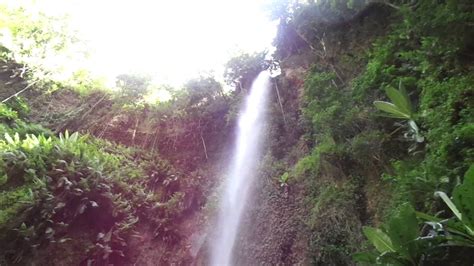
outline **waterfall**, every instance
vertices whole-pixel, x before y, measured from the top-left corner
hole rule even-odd
[[[254,81],[251,88],[250,93],[247,97],[243,111],[240,116],[238,124],[238,131],[236,143],[233,153],[233,157],[225,181],[223,194],[220,200],[219,211],[216,229],[216,238],[211,244],[211,265],[220,266],[231,265],[232,259],[232,250],[234,246],[238,232],[240,222],[252,183],[255,176],[256,168],[260,151],[262,131],[265,119],[264,115],[267,103],[270,84],[270,76],[268,72],[262,71]]]

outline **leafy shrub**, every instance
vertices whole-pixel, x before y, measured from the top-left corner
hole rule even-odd
[[[297,163],[294,168],[294,172],[295,176],[300,177],[307,176],[312,177],[316,177],[319,173],[321,162],[324,158],[324,155],[339,155],[343,153],[341,146],[337,146],[333,139],[329,136],[325,136],[317,146],[313,148],[311,154],[307,156],[300,159]]]
[[[418,126],[414,120],[414,113],[412,104],[406,91],[400,81],[399,90],[390,87],[386,88],[386,92],[388,96],[392,102],[380,101],[373,101],[376,108],[384,112],[386,116],[397,119],[402,119],[407,120],[407,123],[409,130],[404,136],[408,139],[420,143],[424,141],[424,138],[421,134]]]
[[[9,122],[13,121],[18,118],[18,113],[10,108],[4,104],[0,104],[0,120],[1,118],[3,122]]]
[[[453,213],[455,215],[456,221],[433,219],[442,226],[441,230],[438,228],[433,228],[438,230],[437,234],[442,239],[446,241],[451,245],[465,246],[466,247],[474,248],[474,202],[473,198],[474,192],[474,165],[472,165],[465,175],[463,183],[455,188],[453,192],[453,200],[452,202],[444,192],[436,192],[435,194],[439,196],[443,200]],[[440,236],[439,231],[449,232]]]
[[[419,234],[418,221],[414,209],[409,204],[405,204],[400,206],[396,214],[392,216],[387,226],[385,232],[380,229],[365,226],[363,230],[365,235],[374,246],[377,252],[373,253],[360,253],[355,255],[355,260],[372,264],[391,265],[419,265],[422,255],[421,242],[416,241]]]
[[[0,175],[2,179],[0,201],[0,237],[6,244],[4,251],[0,253],[2,261],[18,262],[31,256],[32,252],[53,245],[64,245],[76,241],[84,241],[80,260],[86,259],[91,262],[102,263],[122,260],[127,250],[126,239],[138,221],[147,221],[155,228],[155,236],[172,243],[180,241],[180,235],[173,227],[172,222],[190,208],[190,195],[179,190],[190,191],[194,185],[172,174],[174,169],[156,156],[152,157],[129,148],[119,147],[75,133],[70,135],[67,131],[58,137],[26,134],[24,138],[17,133],[13,135],[6,133],[4,139],[0,140]],[[86,233],[77,240],[73,239],[73,233],[81,228]]]
[[[24,118],[29,114],[30,110],[30,109],[26,101],[22,97],[16,96],[8,101],[7,103],[8,107],[18,113],[18,117],[20,118]]]
[[[354,259],[363,263],[383,265],[417,265],[431,263],[445,263],[449,261],[472,261],[472,258],[455,258],[466,250],[471,253],[474,246],[473,205],[474,185],[474,165],[466,173],[463,184],[455,188],[453,192],[453,201],[443,192],[437,192],[455,216],[445,219],[428,215],[421,212],[416,212],[410,204],[406,203],[400,206],[397,211],[390,219],[384,228],[380,229],[371,227],[364,227],[364,234],[377,251],[354,254]],[[424,221],[425,227],[421,231],[420,221]]]
[[[386,135],[381,132],[376,130],[367,130],[369,131],[364,131],[356,135],[351,141],[349,149],[349,152],[354,159],[354,160],[358,162],[360,166],[367,166],[372,161],[379,161],[383,160],[383,146]]]
[[[302,112],[311,129],[306,136],[314,147],[310,154],[299,160],[294,169],[296,175],[311,177],[310,190],[322,183],[322,178],[333,178],[332,183],[342,182],[340,176],[358,180],[354,194],[362,196],[373,181],[389,185],[391,195],[387,195],[388,206],[377,206],[375,212],[379,217],[381,212],[389,225],[392,219],[405,219],[409,213],[415,229],[411,228],[410,239],[420,237],[418,223],[413,223],[413,209],[428,213],[435,213],[441,209],[439,203],[429,200],[435,191],[450,192],[459,182],[459,178],[474,161],[474,144],[472,139],[474,110],[472,100],[474,80],[471,72],[472,62],[464,56],[472,53],[472,39],[469,35],[473,18],[469,0],[435,2],[429,1],[419,1],[413,6],[401,4],[396,19],[387,30],[385,35],[373,44],[363,73],[350,82],[342,82],[331,68],[318,65],[311,70],[306,79]],[[430,254],[417,249],[427,245],[436,246],[431,242],[420,242],[420,246],[408,251],[412,242],[392,239],[389,228],[383,232],[393,242],[399,243],[386,257],[379,259],[379,263],[417,263],[429,255],[434,261],[448,251]],[[378,116],[373,105],[374,100],[378,109],[404,122],[398,122]],[[340,243],[339,249],[348,248],[357,241],[357,233],[353,234],[353,243]],[[313,25],[314,30],[319,30],[317,22],[303,25],[292,25],[296,28]],[[324,151],[324,145],[332,139],[331,149]],[[372,222],[365,215],[361,213],[361,222]],[[310,23],[318,20],[309,16],[304,19]],[[386,93],[390,101],[381,102]],[[373,259],[383,254],[379,254],[368,256]],[[368,203],[359,202],[369,209]],[[410,146],[414,142],[418,143],[417,147]],[[452,261],[463,261],[452,257]],[[405,91],[400,88],[400,84],[404,85]],[[313,193],[308,198],[317,197]],[[326,163],[332,167],[323,167]]]
[[[320,181],[313,189],[312,196],[310,200],[311,209],[306,222],[311,231],[310,242],[310,248],[312,252],[312,263],[317,264],[322,264],[330,262],[337,264],[346,264],[350,262],[350,256],[357,248],[353,243],[360,241],[358,234],[360,227],[355,206],[356,198],[356,187],[354,183],[349,181],[341,184],[332,184],[329,182]]]

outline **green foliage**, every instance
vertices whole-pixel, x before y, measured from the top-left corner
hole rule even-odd
[[[472,221],[470,217],[472,198],[471,177],[454,190],[452,203],[445,193],[451,191],[459,182],[459,177],[473,161],[474,155],[472,89],[474,78],[469,60],[472,50],[471,35],[473,18],[468,1],[418,1],[411,6],[398,2],[385,2],[400,4],[399,19],[372,48],[365,71],[352,83],[340,77],[334,68],[318,65],[310,71],[305,81],[302,110],[307,131],[304,138],[310,154],[303,157],[289,170],[282,165],[272,164],[274,175],[285,186],[292,177],[308,184],[311,211],[307,224],[312,233],[310,247],[314,252],[314,262],[322,264],[349,264],[348,255],[360,249],[361,224],[370,223],[373,213],[363,213],[370,204],[363,201],[368,183],[387,182],[394,190],[390,202],[387,221],[385,229],[365,228],[364,233],[374,245],[377,252],[357,255],[360,261],[384,264],[417,264],[425,254],[430,259],[424,245],[428,243],[446,253],[441,244],[471,244]],[[8,250],[1,253],[7,262],[14,263],[43,247],[70,243],[70,235],[86,226],[85,245],[90,249],[87,258],[101,264],[110,263],[110,257],[122,258],[127,238],[139,222],[149,222],[156,236],[170,243],[177,243],[181,237],[173,223],[183,218],[199,193],[199,181],[178,174],[155,154],[122,147],[77,134],[64,133],[56,137],[49,131],[21,120],[27,110],[13,104],[0,105],[0,136],[5,136],[0,143],[0,240],[8,244]],[[207,161],[208,153],[216,155],[220,147],[216,144],[225,140],[233,122],[232,109],[238,106],[239,96],[229,99],[218,82],[208,76],[187,82],[184,90],[174,92],[171,101],[154,106],[122,104],[100,122],[123,114],[131,118],[119,130],[138,126],[143,116],[149,118],[140,142],[145,147],[157,145],[162,153],[191,169]],[[316,54],[326,37],[328,25],[353,14],[366,1],[321,1],[302,4],[292,1],[291,5],[280,5],[275,16],[281,19],[277,39],[277,57],[284,58],[290,54],[310,50]],[[6,24],[15,40],[14,46],[1,45],[2,58],[24,60],[27,56],[44,57],[46,49],[59,52],[68,47],[68,39],[51,32],[50,25],[32,21],[21,12],[22,23],[16,23],[8,17]],[[240,89],[247,89],[256,75],[267,66],[264,52],[232,59],[226,67],[226,81]],[[438,203],[428,200],[436,190],[459,218],[445,220],[418,212],[419,218],[427,221],[437,236],[421,241],[427,234],[420,234],[413,208],[431,214],[441,209]],[[392,117],[409,121],[407,125],[419,141],[421,129],[426,141],[411,153],[407,153],[407,135],[399,132],[400,125],[374,115],[372,102],[384,98],[384,90],[391,102],[378,101],[376,105]],[[120,83],[126,102],[130,98],[141,98],[149,82],[146,78],[123,75]],[[134,136],[122,143],[138,146]],[[125,131],[119,131],[120,141],[127,138]],[[400,84],[406,86],[407,91],[394,89]],[[33,39],[33,46],[28,46],[24,39]],[[77,78],[82,80],[87,74],[79,73]],[[372,210],[378,215],[386,210]],[[382,180],[376,179],[384,172]]]
[[[46,129],[41,126],[36,124],[32,124],[24,122],[21,118],[24,118],[29,110],[29,108],[24,101],[20,98],[15,98],[7,104],[0,104],[0,136],[3,136],[7,133],[11,135],[19,134],[21,137],[25,137],[28,134],[52,136],[52,132]]]
[[[314,67],[305,81],[304,107],[302,111],[305,118],[311,122],[313,135],[318,139],[323,140],[329,136],[337,143],[354,135],[358,130],[358,124],[359,120],[364,119],[364,115],[352,99],[349,91],[337,85],[335,73],[319,70]],[[351,106],[351,108],[346,107]]]
[[[312,189],[312,197],[308,200],[311,207],[310,211],[305,222],[311,231],[309,246],[312,252],[312,263],[317,264],[329,262],[337,263],[342,265],[350,262],[350,255],[358,248],[352,244],[358,241],[357,233],[360,229],[360,225],[356,219],[357,215],[355,211],[356,194],[354,193],[356,188],[355,183],[350,181],[340,184],[336,184],[326,181],[321,180]]]
[[[160,153],[175,156],[176,159],[184,163],[183,167],[195,168],[198,164],[207,160],[218,152],[220,152],[219,147],[221,143],[226,141],[230,128],[234,121],[229,118],[229,109],[233,106],[237,106],[238,102],[224,93],[221,85],[213,76],[203,76],[189,80],[185,85],[183,89],[170,91],[171,99],[166,102],[162,102],[152,106],[145,106],[141,108],[137,108],[135,117],[147,115],[147,119],[142,122],[148,124],[154,138],[149,138],[148,141],[154,141],[150,144],[161,148]],[[121,113],[124,110],[116,110]]]
[[[351,140],[348,152],[352,155],[355,160],[361,165],[366,164],[371,161],[380,160],[383,155],[383,150],[382,145],[384,142],[386,136],[382,132],[375,130],[368,130],[357,135]]]
[[[435,192],[446,204],[455,216],[453,218],[443,219],[420,212],[416,212],[410,204],[402,204],[392,216],[386,226],[384,231],[380,229],[369,227],[364,227],[364,233],[367,238],[376,249],[377,253],[369,252],[359,253],[354,255],[354,259],[360,262],[366,263],[386,265],[417,265],[435,261],[440,262],[448,260],[461,249],[470,249],[474,248],[474,231],[472,214],[474,209],[472,197],[474,194],[474,165],[466,173],[463,184],[455,188],[453,192],[454,203],[444,192]],[[425,223],[431,229],[428,235],[419,229],[419,224],[417,217]],[[449,248],[447,247],[458,247],[458,249]]]
[[[270,19],[279,21],[277,33],[273,43],[276,48],[275,57],[279,59],[284,59],[293,54],[297,54],[309,49],[313,50],[317,47],[320,46],[326,35],[326,30],[334,24],[342,23],[346,21],[350,21],[360,11],[374,3],[373,1],[359,0],[330,0],[308,1],[286,0],[272,0],[266,9],[268,10]],[[387,3],[390,1],[385,1],[382,3]]]
[[[458,217],[465,226],[470,228],[470,234],[474,236],[474,175],[474,165],[472,165],[466,173],[464,179],[463,184],[455,188],[453,192],[454,203],[458,206],[459,211],[462,216]]]
[[[386,90],[387,95],[392,102],[378,101],[374,101],[375,107],[380,110],[385,112],[388,117],[409,120],[413,120],[413,108],[408,95],[401,82],[398,90],[390,87],[389,86]]]
[[[233,85],[236,90],[239,91],[242,89],[249,89],[253,81],[258,74],[263,70],[268,68],[268,64],[265,59],[266,52],[258,52],[260,53],[248,54],[242,54],[238,56],[232,58],[226,63],[225,68],[224,77],[228,85]]]
[[[3,3],[0,7],[2,15],[0,18],[0,26],[3,30],[0,36],[0,45],[3,51],[1,58],[5,61],[13,61],[23,65],[21,77],[35,80],[48,82],[52,80],[59,81],[65,81],[70,78],[72,73],[67,72],[61,67],[51,63],[54,60],[72,60],[69,58],[85,56],[85,53],[80,54],[81,45],[74,31],[67,26],[67,19],[64,17],[52,17],[38,11],[33,8],[25,7],[24,8],[11,6]]]
[[[418,114],[408,115],[410,109],[403,110],[403,100],[396,105],[396,96],[392,90],[391,100],[406,119],[416,119],[423,130],[427,145],[422,153],[399,161],[395,163],[395,174],[391,176],[395,189],[394,196],[394,206],[407,201],[415,205],[418,210],[430,212],[438,208],[432,201],[427,201],[435,190],[450,191],[455,185],[460,175],[473,162],[472,142],[466,134],[472,127],[472,117],[473,107],[467,98],[474,83],[472,75],[465,72],[463,62],[459,61],[458,57],[468,40],[463,37],[466,31],[465,22],[472,20],[472,16],[467,14],[461,1],[450,1],[437,5],[431,4],[427,1],[421,1],[416,12],[408,9],[402,9],[404,21],[394,27],[394,32],[383,39],[385,43],[377,43],[366,71],[355,83],[355,94],[370,99],[378,94],[375,85],[390,90],[396,82],[406,84],[420,104]],[[469,235],[466,229],[457,225],[450,219],[444,222],[440,219],[432,219],[428,222],[436,236],[431,240],[434,251],[424,250],[428,260],[433,259],[455,260],[456,251],[440,248],[445,242],[444,234],[453,236],[450,243],[454,245],[459,235],[448,232],[450,227],[456,232],[464,231],[463,235]],[[451,202],[444,192],[437,192],[447,202]],[[429,24],[435,26],[429,29],[425,26]],[[454,203],[449,205],[451,209],[455,208]],[[469,243],[469,241],[462,240],[458,242]],[[419,129],[417,125],[414,134]]]
[[[129,100],[132,99],[141,100],[147,91],[151,81],[151,77],[147,76],[137,75],[125,74],[121,74],[116,77],[116,85],[121,91],[121,95]]]
[[[287,185],[287,183],[289,179],[289,174],[290,173],[286,172],[284,173],[280,176],[279,181],[281,186]]]
[[[395,250],[393,246],[392,242],[388,235],[379,229],[370,227],[365,227],[364,226],[363,231],[365,235],[368,239],[374,246],[378,252],[383,253],[390,252],[394,252]]]
[[[29,186],[20,186],[16,188],[8,191],[2,191],[0,194],[0,230],[5,230],[4,227],[9,225],[8,223],[17,218],[18,214],[24,206],[30,204],[33,200],[33,192]],[[6,175],[3,175],[2,182],[0,186],[3,186],[8,180]]]
[[[418,265],[422,256],[421,249],[422,244],[418,239],[419,232],[418,225],[418,221],[413,207],[408,204],[403,204],[392,217],[387,225],[387,228],[385,232],[380,229],[369,227],[364,227],[363,231],[365,235],[375,248],[377,252],[375,253],[358,253],[353,257],[360,262],[370,263],[380,265]]]
[[[471,58],[472,50],[472,37],[468,37],[472,29],[473,18],[469,1],[454,1],[419,1],[411,5],[400,2],[386,2],[400,7],[391,10],[397,20],[388,27],[385,35],[371,46],[365,70],[353,80],[346,80],[332,68],[320,63],[312,68],[305,80],[302,111],[308,126],[305,138],[310,148],[309,154],[297,161],[291,176],[303,176],[312,191],[328,178],[333,185],[353,179],[356,186],[354,193],[362,208],[372,213],[359,212],[361,221],[378,223],[385,219],[387,229],[366,229],[366,234],[383,239],[388,239],[394,251],[386,254],[376,253],[357,255],[360,259],[373,264],[377,261],[382,264],[417,264],[423,256],[426,261],[463,261],[453,257],[457,252],[449,252],[439,246],[440,237],[432,241],[413,241],[419,237],[426,237],[426,232],[421,233],[412,208],[427,213],[435,213],[440,210],[440,205],[430,199],[435,191],[450,192],[459,184],[459,178],[474,161],[473,139],[474,107],[471,100],[474,83]],[[305,6],[293,6],[285,11],[286,20],[281,21],[277,41],[277,50],[284,59],[287,53],[301,53],[301,49],[291,48],[299,38],[312,47],[312,52],[325,51],[319,42],[340,42],[342,37],[331,40],[329,34],[333,31],[343,31],[323,16],[316,18],[316,14],[327,14],[332,11],[318,9],[316,2]],[[377,182],[391,189],[386,194],[388,204],[377,205],[368,198],[367,188]],[[348,249],[360,241],[354,231],[353,242],[340,243],[339,249]],[[392,119],[386,119],[374,112],[374,100],[376,108]],[[397,228],[396,223],[410,222],[410,228]],[[328,54],[341,52],[326,47]],[[340,65],[337,57],[333,62],[335,69]],[[321,200],[319,196],[312,194],[307,198]],[[336,264],[334,260],[327,260],[325,264]],[[326,4],[345,1],[322,1]],[[426,245],[435,249],[428,253]],[[315,235],[324,229],[316,228]],[[376,8],[365,12],[377,12]],[[341,9],[344,16],[347,9]],[[364,57],[363,53],[354,56]]]
[[[24,118],[29,114],[30,110],[30,109],[25,99],[21,97],[17,96],[7,102],[7,104],[10,108],[18,113],[18,117],[20,118]]]
[[[294,175],[300,178],[303,177],[314,177],[318,175],[322,159],[324,159],[324,156],[341,154],[343,151],[337,146],[332,138],[328,136],[325,136],[318,145],[312,150],[311,154],[307,156],[300,159],[297,163],[294,168]]]
[[[211,102],[217,98],[223,96],[222,85],[212,77],[207,77],[201,76],[201,77],[194,79],[189,80],[184,86],[188,95],[189,102],[185,105],[188,107],[195,107],[201,104],[205,104]]]
[[[414,120],[413,108],[408,95],[401,82],[398,90],[390,87],[386,88],[386,92],[388,96],[392,102],[380,101],[373,101],[376,108],[384,112],[387,117],[407,120],[407,124],[410,131],[404,135],[408,140],[413,140],[419,143],[423,142],[424,138],[421,134],[419,128]]]
[[[13,121],[18,118],[18,113],[10,108],[4,104],[0,104],[0,119],[2,119],[2,122],[9,122]]]
[[[455,184],[456,180],[473,160],[472,141],[466,134],[472,127],[473,107],[468,98],[472,93],[473,76],[467,71],[466,62],[459,60],[469,41],[466,34],[469,30],[467,24],[474,18],[467,8],[469,4],[464,1],[447,1],[440,4],[435,4],[428,1],[420,1],[415,11],[405,6],[401,9],[402,21],[392,26],[392,30],[388,35],[377,42],[372,52],[365,72],[354,81],[354,97],[362,103],[380,98],[380,89],[391,90],[394,98],[394,88],[399,84],[404,84],[415,103],[419,103],[418,113],[412,113],[411,118],[416,120],[415,136],[419,126],[422,130],[427,144],[422,151],[418,150],[417,156],[395,163],[396,173],[393,179],[397,188],[396,201],[409,201],[427,211],[433,205],[425,201],[436,189],[451,190]],[[433,28],[426,27],[433,24]],[[403,105],[403,101],[398,105]]]
[[[70,27],[70,18],[66,16],[53,16],[43,13],[35,5],[15,4],[7,3],[0,3],[0,59],[4,71],[6,66],[13,73],[10,77],[14,83],[20,80],[26,80],[31,84],[30,90],[36,88],[49,92],[54,91],[62,87],[72,88],[82,93],[106,88],[105,82],[89,71],[85,69],[86,65],[82,63],[87,55],[87,46],[82,40],[78,39],[77,31]]]
[[[453,245],[467,245],[474,248],[474,218],[473,214],[474,208],[474,202],[473,198],[474,192],[474,165],[468,169],[465,175],[463,183],[455,188],[453,192],[453,201],[443,192],[439,191],[434,194],[438,196],[443,200],[458,220],[462,225],[460,229],[453,228],[453,224],[447,224],[447,231],[451,231],[453,235],[445,238]]]
[[[8,127],[0,144],[0,239],[7,244],[0,254],[1,261],[12,262],[27,261],[37,251],[48,246],[63,245],[77,241],[83,241],[83,251],[76,260],[86,260],[104,263],[111,260],[124,257],[127,250],[126,238],[131,233],[138,221],[147,222],[155,229],[155,237],[175,244],[182,237],[173,227],[172,222],[189,208],[189,195],[183,192],[177,193],[176,189],[181,187],[187,191],[194,191],[196,184],[173,174],[173,170],[167,163],[156,156],[152,157],[146,153],[116,146],[87,136],[68,132],[60,133],[58,137],[17,133],[15,127]],[[70,239],[77,230],[84,230],[84,236],[76,240]],[[32,126],[18,119],[25,126]]]

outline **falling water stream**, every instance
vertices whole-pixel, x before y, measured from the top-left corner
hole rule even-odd
[[[229,169],[226,176],[223,194],[220,200],[219,213],[216,230],[216,238],[211,245],[211,264],[215,266],[224,266],[232,264],[232,250],[234,246],[238,232],[240,222],[248,196],[250,188],[254,179],[262,141],[262,131],[265,119],[264,115],[267,103],[270,81],[270,74],[265,71],[260,73],[253,83],[242,113],[239,118],[237,139]]]

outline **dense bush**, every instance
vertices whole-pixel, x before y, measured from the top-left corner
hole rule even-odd
[[[0,237],[2,241],[1,263],[16,263],[30,259],[40,250],[53,246],[77,255],[76,261],[86,260],[95,263],[102,263],[123,260],[127,249],[127,239],[137,223],[144,222],[153,227],[155,236],[171,244],[180,241],[180,234],[173,227],[173,221],[184,215],[190,209],[199,190],[195,181],[187,179],[176,173],[168,163],[155,155],[151,156],[146,152],[122,147],[75,133],[71,135],[67,132],[56,137],[52,136],[13,133],[21,121],[17,120],[14,128],[7,127],[0,142]],[[71,250],[78,242],[82,243],[81,252]],[[10,109],[2,113],[13,114]]]
[[[319,64],[311,69],[306,79],[302,112],[306,120],[310,122],[310,130],[306,135],[313,147],[309,155],[299,160],[290,176],[302,178],[314,192],[308,197],[315,200],[315,206],[321,206],[326,198],[339,195],[336,190],[319,191],[319,187],[330,177],[336,186],[348,179],[354,180],[353,198],[338,197],[346,202],[341,206],[351,206],[353,200],[359,200],[358,204],[368,204],[367,193],[377,186],[373,182],[388,184],[391,191],[381,193],[386,195],[387,204],[376,205],[377,209],[371,211],[384,220],[396,219],[400,212],[399,206],[409,204],[419,211],[434,213],[443,209],[442,205],[433,198],[433,192],[440,190],[449,194],[460,181],[460,177],[474,161],[473,123],[474,111],[472,99],[474,82],[472,71],[472,5],[469,1],[419,1],[413,5],[401,4],[395,15],[397,22],[392,23],[390,30],[374,44],[368,53],[366,69],[353,80],[343,81],[334,68]],[[379,100],[389,102],[401,83],[407,89],[407,98],[414,106],[408,118],[400,119],[384,117],[385,113],[376,110],[372,103]],[[312,23],[307,21],[312,17],[304,17],[305,24],[292,25],[300,31],[309,26],[323,38],[327,27],[314,18]],[[322,260],[320,247],[331,244],[329,239],[320,239],[311,243],[313,252],[320,254],[316,263],[336,263],[333,259]],[[356,231],[346,233],[354,240],[339,245],[340,250],[349,250],[358,240]],[[381,221],[367,219],[366,210],[358,210],[361,222],[376,223]],[[344,226],[332,222],[330,231],[344,231]],[[418,237],[418,222],[408,229],[414,231],[414,236]],[[452,250],[444,249],[446,253],[445,262],[452,258]],[[413,257],[403,262],[417,262],[421,257]],[[328,230],[317,226],[316,233]],[[418,135],[414,138],[413,123]],[[298,19],[294,18],[291,23],[298,23]],[[333,209],[334,216],[339,212]],[[391,98],[387,99],[386,90]]]

